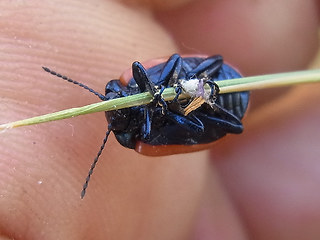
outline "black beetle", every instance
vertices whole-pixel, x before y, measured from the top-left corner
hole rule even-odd
[[[221,56],[215,56],[207,58],[190,57],[182,58],[177,54],[173,54],[168,61],[145,70],[139,62],[134,62],[132,66],[133,78],[129,81],[127,85],[119,80],[112,80],[106,85],[105,100],[123,97],[143,92],[148,91],[155,97],[154,102],[144,106],[140,106],[106,112],[106,117],[109,124],[109,129],[113,131],[119,143],[125,147],[135,149],[138,141],[153,146],[153,149],[158,148],[163,145],[186,145],[186,149],[190,145],[206,144],[214,141],[224,136],[228,133],[240,133],[244,130],[240,120],[243,116],[247,108],[250,93],[246,92],[223,94],[216,94],[215,104],[211,105],[206,102],[186,116],[184,114],[184,108],[193,100],[178,100],[165,103],[161,103],[161,99],[157,93],[161,89],[169,87],[176,87],[178,92],[181,88],[180,83],[182,79],[188,81],[194,79],[198,80],[203,78],[205,83],[212,83],[216,81],[241,77],[241,75],[228,65],[224,64]],[[151,153],[146,155],[162,155],[165,153]],[[167,112],[163,113],[163,105],[166,105]]]
[[[97,95],[103,101],[127,96],[147,91],[153,96],[153,101],[146,105],[133,107],[106,112],[106,117],[109,124],[105,139],[92,165],[82,191],[81,196],[83,197],[91,175],[111,131],[114,133],[119,143],[125,147],[135,149],[142,154],[158,156],[201,150],[209,144],[229,133],[240,133],[244,130],[241,121],[247,109],[249,98],[249,92],[242,92],[223,94],[218,94],[219,89],[215,83],[217,81],[242,77],[239,73],[228,65],[223,63],[222,57],[218,55],[206,58],[200,57],[184,57],[174,54],[167,61],[147,69],[145,69],[139,61],[132,64],[132,78],[128,81],[112,80],[106,85],[105,96],[80,83],[52,71],[44,67],[44,70],[50,73],[82,87]],[[198,90],[198,96],[205,101],[186,113],[186,109],[192,104],[195,98],[181,100],[177,98],[185,88],[183,84],[194,80],[202,84]],[[177,96],[173,101],[165,102],[160,95],[167,86],[176,88]],[[203,87],[207,83],[211,88],[211,94],[205,98]]]

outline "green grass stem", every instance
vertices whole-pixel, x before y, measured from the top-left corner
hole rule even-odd
[[[36,124],[70,118],[81,115],[104,111],[108,111],[142,105],[148,104],[152,100],[152,96],[147,92],[139,94],[133,95],[126,97],[100,102],[80,107],[73,108],[60,111],[17,121],[3,124],[0,125],[0,130],[3,130],[18,127]],[[248,91],[256,89],[261,89],[279,87],[299,84],[320,82],[320,70],[308,70],[304,71],[274,74],[249,77],[226,80],[216,82],[220,89],[220,94],[233,92]],[[174,88],[168,88],[163,92],[162,97],[167,101],[173,100],[175,96]],[[179,98],[187,98],[190,96],[183,94]],[[210,91],[210,87],[206,86],[206,91]]]

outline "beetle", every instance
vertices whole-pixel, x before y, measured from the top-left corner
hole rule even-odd
[[[102,145],[91,167],[82,191],[81,196],[83,198],[94,168],[106,144],[109,134],[113,132],[117,140],[122,146],[133,149],[142,154],[156,156],[197,151],[207,148],[215,141],[230,133],[240,134],[243,130],[242,119],[246,111],[249,100],[249,92],[242,92],[219,94],[219,88],[215,82],[227,79],[240,78],[241,76],[237,71],[227,64],[223,63],[223,58],[219,55],[208,57],[200,57],[196,56],[184,57],[174,53],[167,61],[146,69],[141,63],[136,61],[132,65],[132,76],[129,81],[126,76],[106,83],[105,96],[83,84],[43,67],[44,70],[54,75],[84,88],[96,95],[103,101],[124,97],[148,91],[154,97],[150,104],[105,112],[108,123],[108,129]],[[179,95],[183,92],[188,92],[186,85],[194,81],[198,83],[198,87],[192,98],[180,100]],[[161,95],[167,87],[174,87],[176,91],[176,97],[171,101],[164,101]],[[204,84],[210,85],[211,91],[209,95],[204,94]],[[200,99],[200,104],[195,102]]]

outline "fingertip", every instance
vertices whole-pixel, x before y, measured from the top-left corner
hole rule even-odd
[[[271,72],[288,71],[305,67],[315,55],[318,44],[318,31],[319,19],[316,5],[316,1],[310,1],[304,2],[302,7],[300,1],[264,2],[255,3],[248,1],[235,2],[233,1],[211,1],[204,0],[200,1],[193,1],[177,9],[159,12],[155,13],[158,19],[169,30],[181,49],[186,52],[203,52],[211,55],[217,53],[221,54],[230,62],[240,68],[243,73],[252,75]],[[299,11],[299,15],[295,14]]]

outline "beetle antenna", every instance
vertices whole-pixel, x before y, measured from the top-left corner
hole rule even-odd
[[[42,67],[45,71],[57,77],[62,78],[62,79],[79,86],[89,91],[97,96],[103,101],[105,100],[105,96],[102,94],[83,84],[79,82],[72,80],[72,79],[58,73],[54,71],[53,71],[46,67]]]
[[[109,129],[106,133],[105,137],[99,151],[98,151],[97,155],[92,164],[89,171],[84,184],[83,183],[83,188],[81,192],[81,199],[83,199],[86,193],[86,189],[88,188],[88,184],[93,173],[94,168],[95,168],[99,158],[104,148],[111,130]]]

